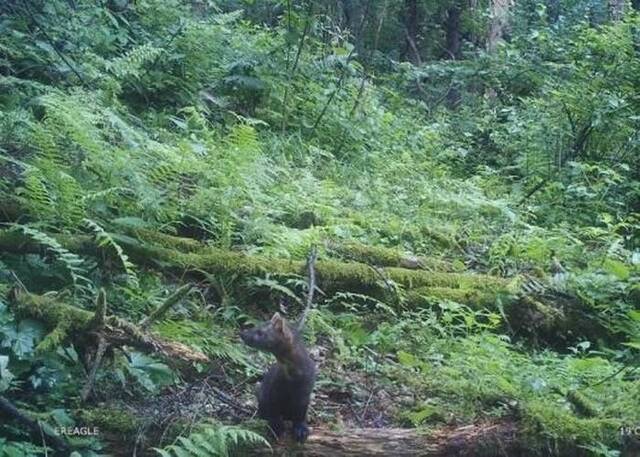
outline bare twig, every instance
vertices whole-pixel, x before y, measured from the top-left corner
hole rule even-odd
[[[95,383],[97,372],[101,364],[104,355],[108,347],[105,337],[101,334],[97,334],[98,344],[96,349],[95,358],[93,364],[90,371],[88,379],[81,393],[81,398],[84,403],[89,397],[93,389]]]
[[[76,76],[85,88],[89,88],[88,84],[84,78],[65,55],[58,50],[54,41],[44,28],[39,23],[30,9],[27,1],[23,0],[22,4],[31,22],[39,29],[50,46],[53,50],[67,66]]]
[[[148,316],[143,319],[138,325],[143,330],[147,329],[151,323],[162,317],[166,312],[182,298],[188,294],[191,290],[191,284],[186,284],[179,288],[172,294],[159,306]]]
[[[297,327],[298,332],[301,332],[303,328],[309,312],[313,304],[314,293],[316,286],[315,264],[317,257],[317,251],[315,245],[311,251],[309,255],[307,263],[308,273],[308,287],[306,305],[304,310],[298,322]]]
[[[311,19],[313,12],[314,1],[309,1],[309,7],[303,32],[299,42],[293,65],[290,71],[289,70],[289,57],[287,52],[287,69],[289,72],[288,77],[290,83],[292,83],[299,61],[305,40],[309,32],[311,23]],[[283,109],[282,132],[284,132],[287,126],[288,114],[288,99],[290,84],[285,84],[285,91],[283,97]],[[288,27],[290,32],[290,1],[288,5],[289,9],[289,19]]]

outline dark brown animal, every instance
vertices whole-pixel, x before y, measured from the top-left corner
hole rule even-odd
[[[316,375],[316,367],[302,341],[298,332],[290,328],[286,321],[279,313],[275,313],[269,322],[257,327],[241,332],[241,338],[248,346],[271,353],[276,357],[277,362],[268,369],[264,376],[258,392],[258,415],[267,421],[276,436],[281,437],[284,431],[284,420],[292,421],[294,439],[299,442],[304,442],[308,436],[309,432],[306,422],[306,416]]]

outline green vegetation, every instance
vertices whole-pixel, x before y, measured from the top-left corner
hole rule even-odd
[[[247,446],[264,446],[270,435],[254,420],[253,385],[271,359],[240,344],[238,331],[279,311],[293,321],[302,311],[308,287],[305,275],[307,253],[316,247],[318,289],[304,336],[320,370],[310,416],[311,428],[414,428],[439,435],[470,424],[513,424],[522,454],[534,456],[632,456],[639,439],[619,433],[621,427],[640,427],[640,19],[638,2],[574,0],[499,2],[434,1],[182,0],[21,0],[0,5],[0,456],[132,454],[145,455],[242,455]],[[53,428],[100,427],[98,435],[58,436]]]

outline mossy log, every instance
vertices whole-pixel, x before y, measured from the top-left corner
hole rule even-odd
[[[346,291],[362,293],[379,298],[386,298],[393,284],[398,284],[407,290],[422,288],[422,295],[432,289],[442,295],[442,291],[448,289],[460,290],[455,296],[467,304],[474,305],[466,299],[474,300],[478,296],[472,291],[481,291],[487,304],[492,296],[509,296],[516,292],[519,286],[518,279],[512,280],[482,274],[439,272],[393,267],[380,268],[357,262],[345,262],[332,259],[317,260],[316,267],[318,287],[325,292]],[[277,274],[305,274],[306,262],[294,260],[246,255],[242,253],[208,246],[193,240],[147,231],[137,230],[131,236],[110,234],[121,245],[129,257],[138,263],[162,269],[171,268],[186,271],[202,270],[214,275],[259,276],[266,273]],[[0,249],[12,252],[40,252],[45,250],[20,231],[0,231]],[[92,255],[96,254],[98,248],[91,237],[82,235],[69,235],[53,234],[55,238],[66,248],[72,251]],[[416,304],[409,302],[410,307]]]
[[[20,424],[31,434],[35,442],[42,443],[52,447],[55,451],[52,455],[59,456],[68,456],[70,449],[68,443],[60,436],[56,432],[48,423],[38,420],[27,413],[18,409],[13,403],[0,395],[0,418],[3,422],[6,420],[12,420]]]
[[[17,289],[13,293],[12,306],[16,313],[22,316],[34,318],[43,321],[52,331],[39,345],[37,349],[42,350],[59,343],[66,338],[87,338],[95,329],[95,313],[65,303],[52,296],[42,296],[21,291]],[[118,346],[130,346],[143,351],[157,353],[163,356],[172,363],[181,362],[190,363],[194,362],[205,363],[210,360],[205,354],[181,343],[167,340],[144,330],[125,320],[112,315],[104,317],[104,324],[100,331],[109,345]]]
[[[417,309],[431,306],[439,301],[450,300],[478,309],[487,308],[504,315],[512,329],[519,333],[554,339],[559,335],[578,335],[595,329],[587,320],[578,318],[581,314],[574,303],[565,303],[560,306],[553,306],[520,294],[521,282],[519,278],[507,279],[482,274],[439,272],[393,267],[380,268],[357,262],[344,262],[332,259],[317,260],[315,268],[319,288],[328,294],[337,291],[346,291],[366,294],[379,299],[389,301],[393,284],[400,284],[405,290],[404,306],[408,309]],[[111,235],[123,248],[129,257],[138,263],[161,269],[173,269],[198,275],[203,271],[213,275],[260,276],[266,273],[304,275],[307,262],[247,255],[242,253],[208,246],[193,239],[183,238],[146,230],[136,230],[127,235]],[[43,248],[19,231],[0,231],[0,248],[12,252],[43,252]],[[91,236],[73,235],[53,235],[66,249],[87,255],[96,255],[98,248]]]
[[[418,269],[422,270],[452,272],[453,268],[451,264],[443,260],[435,258],[420,256],[404,253],[397,249],[378,246],[372,246],[352,241],[346,242],[338,242],[328,241],[325,243],[328,251],[341,257],[346,259],[371,265],[387,267],[397,267],[409,269]]]
[[[306,270],[306,261],[250,256],[241,253],[208,246],[187,240],[162,234],[137,231],[136,235],[143,243],[130,237],[114,236],[136,260],[149,260],[150,256],[157,261],[187,270],[199,269],[214,274],[237,274],[243,276],[254,276],[266,273],[304,275]],[[408,289],[423,287],[437,287],[459,289],[472,289],[508,294],[517,291],[519,281],[479,274],[423,271],[399,267],[375,268],[367,264],[358,262],[345,262],[332,259],[325,259],[316,261],[316,272],[319,287],[323,290],[363,291],[372,295],[379,295],[387,289],[386,282],[399,284]],[[176,246],[187,247],[180,250]]]
[[[495,457],[509,455],[524,455],[515,423],[506,422],[497,424],[489,423],[474,424],[455,428],[448,427],[428,433],[410,429],[385,428],[365,429],[347,429],[339,432],[326,429],[313,429],[308,440],[303,446],[286,443],[275,445],[273,450],[255,451],[252,455],[319,457],[331,456],[335,457],[376,456],[420,457],[471,456]]]

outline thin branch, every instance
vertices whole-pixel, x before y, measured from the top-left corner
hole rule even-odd
[[[347,73],[346,68],[341,74],[337,83],[335,89],[330,95],[317,118],[314,123],[310,134],[313,135],[327,111],[333,100],[342,88],[342,84],[344,80]],[[363,30],[367,19],[370,2],[368,2],[360,24],[358,35]],[[345,63],[347,67],[356,50],[355,44],[352,49],[347,56]]]
[[[84,403],[89,397],[93,389],[95,382],[98,370],[101,364],[104,355],[108,347],[105,337],[101,334],[97,334],[98,344],[96,350],[94,362],[92,366],[89,374],[88,379],[81,393],[81,398]]]
[[[301,332],[304,327],[309,312],[312,307],[313,303],[313,299],[316,288],[316,284],[315,263],[317,259],[317,250],[314,245],[309,255],[307,263],[308,273],[308,286],[306,304],[305,308],[298,322],[297,327],[298,332]]]
[[[309,1],[309,7],[302,35],[299,42],[293,65],[289,72],[288,64],[289,57],[287,53],[287,66],[289,83],[292,83],[299,61],[305,40],[309,32],[312,18],[314,1]],[[284,132],[287,126],[288,114],[288,99],[290,84],[285,84],[285,91],[283,97],[283,109],[282,132]],[[290,28],[290,5],[289,3],[289,30]]]
[[[148,316],[141,321],[140,321],[138,325],[141,329],[146,330],[149,326],[152,323],[163,316],[166,312],[182,298],[191,292],[191,284],[186,284],[179,288],[172,294],[159,306]]]
[[[76,69],[68,59],[58,50],[54,41],[46,31],[39,23],[30,9],[27,1],[23,0],[24,9],[29,17],[32,23],[39,29],[50,46],[54,51],[68,67],[77,77],[81,83],[85,88],[90,88],[90,87],[82,75]]]

